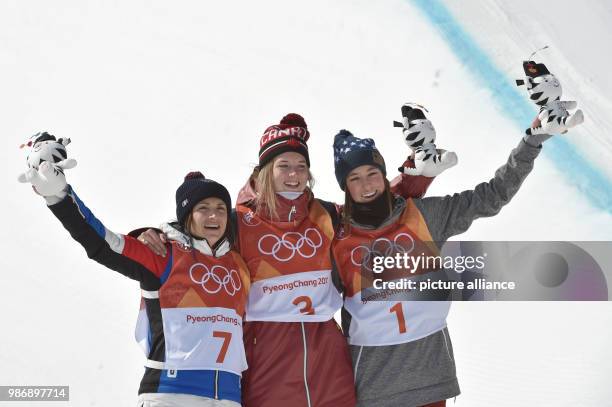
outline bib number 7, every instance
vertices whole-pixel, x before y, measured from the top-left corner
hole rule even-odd
[[[213,337],[222,339],[223,341],[221,348],[216,360],[216,363],[223,363],[226,356],[229,345],[231,340],[232,334],[231,332],[219,331],[213,331]]]

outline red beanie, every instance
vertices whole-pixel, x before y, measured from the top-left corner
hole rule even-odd
[[[276,156],[288,151],[294,151],[304,156],[309,168],[310,166],[307,143],[310,136],[306,123],[303,117],[298,114],[290,113],[283,117],[279,124],[268,127],[265,131],[260,141],[259,162],[259,166],[262,167]]]

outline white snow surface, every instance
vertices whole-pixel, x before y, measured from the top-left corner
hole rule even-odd
[[[8,0],[0,5],[1,130],[5,143],[1,150],[3,197],[1,204],[4,228],[0,266],[1,310],[0,385],[70,385],[71,406],[134,406],[144,358],[132,337],[139,303],[139,285],[91,261],[26,185],[16,183],[16,175],[25,169],[25,153],[16,148],[36,131],[47,130],[59,137],[73,138],[67,150],[80,164],[66,173],[77,193],[107,227],[119,233],[162,222],[174,215],[174,191],[188,171],[200,169],[209,177],[223,182],[234,196],[257,161],[258,141],[264,129],[291,111],[305,116],[311,133],[310,153],[318,197],[338,201],[343,197],[335,181],[331,145],[335,132],[344,127],[360,137],[374,137],[392,176],[407,153],[400,131],[390,127],[404,101],[425,104],[438,133],[438,146],[457,152],[460,164],[437,178],[427,194],[432,196],[458,192],[490,179],[524,132],[508,120],[437,33],[409,1],[209,2],[128,1],[124,2],[64,1],[53,2]],[[598,406],[610,404],[612,315],[610,303],[455,303],[449,320],[462,392],[454,406]],[[587,118],[584,126],[564,136],[606,174],[611,175],[610,60],[607,44],[611,37],[612,6],[605,0],[565,3],[543,0],[536,11],[528,1],[488,1],[446,2],[466,31],[472,34],[509,78],[522,77],[521,63],[537,46],[551,46],[536,57],[561,78],[566,96],[577,99]],[[541,157],[516,197],[497,217],[476,221],[461,240],[612,240],[612,215],[594,208],[570,183],[572,174],[561,174],[547,157]]]

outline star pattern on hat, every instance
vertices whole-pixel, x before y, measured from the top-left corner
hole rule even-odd
[[[344,140],[338,140],[336,145],[334,147],[334,158],[335,162],[343,161],[345,155],[353,151],[365,150],[366,149],[373,150],[377,150],[373,139],[370,138],[360,139],[356,137],[349,133]]]
[[[376,148],[374,140],[370,138],[360,139],[347,130],[341,130],[335,135],[333,145],[335,174],[340,187],[345,191],[346,183],[346,179],[351,170],[363,165],[372,165],[378,167],[386,175],[386,170],[384,160]]]

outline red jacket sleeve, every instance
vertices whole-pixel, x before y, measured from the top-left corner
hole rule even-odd
[[[161,285],[160,277],[171,264],[171,256],[164,257],[158,256],[134,238],[117,234],[107,229],[104,225],[79,198],[71,187],[69,192],[65,198],[58,203],[48,207],[51,211],[60,221],[70,234],[85,250],[88,257],[107,267],[141,283],[141,287],[146,290],[157,290]]]
[[[126,235],[124,237],[125,243],[122,255],[142,265],[154,274],[158,278],[162,276],[170,260],[169,258],[169,254],[165,257],[160,256],[156,254],[140,241],[133,237]],[[171,254],[171,248],[169,244],[167,244],[167,252]]]
[[[400,174],[390,182],[391,192],[397,195],[399,195],[405,198],[420,198],[424,196],[428,188],[435,178],[436,177],[414,176],[404,174]],[[403,163],[403,167],[415,168],[413,159],[409,158]]]

